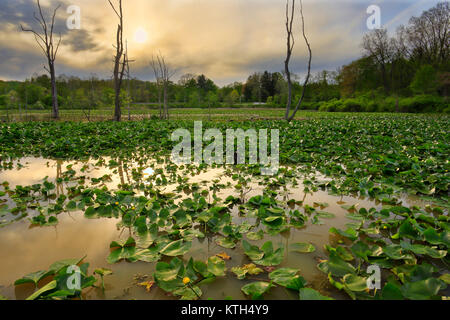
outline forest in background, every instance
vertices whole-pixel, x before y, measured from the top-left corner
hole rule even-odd
[[[322,71],[315,74],[307,86],[305,99],[301,109],[334,112],[444,112],[449,113],[448,94],[450,82],[450,57],[449,38],[450,8],[448,2],[443,2],[422,13],[421,17],[412,17],[407,26],[400,26],[393,37],[384,29],[375,30],[365,35],[361,43],[362,57],[333,71]],[[253,73],[244,83],[236,82],[221,88],[205,75],[186,74],[181,76],[178,82],[170,82],[168,91],[170,107],[203,108],[258,106],[277,107],[284,108],[287,102],[288,86],[283,72],[271,72],[266,71]],[[86,78],[63,75],[57,77],[58,101],[61,109],[81,109],[86,110],[111,108],[114,103],[114,84],[112,79],[99,79],[96,75],[92,74]],[[51,109],[52,103],[50,78],[45,75],[34,75],[25,81],[0,81],[0,109],[7,110],[19,109],[32,110],[42,110]],[[162,89],[159,83],[132,78],[125,79],[121,95],[122,105],[141,104],[156,108],[162,103]],[[301,93],[300,77],[295,78],[293,91],[297,101]]]

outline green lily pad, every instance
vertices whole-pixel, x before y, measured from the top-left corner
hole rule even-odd
[[[241,289],[246,295],[251,296],[253,300],[261,299],[263,294],[269,291],[272,286],[273,288],[273,285],[267,282],[264,282],[260,281],[258,282],[253,282],[242,287]]]
[[[366,290],[367,288],[367,279],[353,274],[348,274],[343,277],[343,282],[346,286],[346,287],[352,291],[357,292],[361,292]]]
[[[114,272],[112,270],[103,268],[99,268],[95,270],[94,273],[99,275],[104,276],[110,275]]]
[[[416,254],[425,255],[427,255],[431,257],[436,259],[440,259],[444,258],[447,254],[447,250],[438,250],[424,245],[416,244],[411,244],[405,241],[401,241],[401,247],[406,250],[411,251]]]
[[[207,270],[216,277],[225,276],[226,267],[225,266],[225,261],[220,258],[216,256],[215,256],[208,258]]]
[[[345,231],[331,227],[333,228],[330,228],[329,232],[337,234],[347,238],[353,241],[355,241],[358,237],[359,233],[354,229],[350,227]]]
[[[260,268],[259,268],[254,264],[248,264],[241,267],[234,267],[230,270],[234,273],[235,273],[238,279],[241,280],[245,279],[245,278],[247,274],[252,275],[257,275],[264,272],[265,271]]]
[[[403,237],[415,240],[419,239],[419,233],[414,227],[411,221],[413,221],[411,219],[407,219],[407,220],[403,222],[399,228],[399,232],[398,230],[399,236],[401,238]]]
[[[315,252],[316,248],[315,249],[314,245],[306,243],[294,243],[290,245],[291,251],[302,253],[310,253]]]
[[[57,286],[57,281],[55,280],[53,280],[43,287],[35,292],[27,298],[25,299],[28,300],[34,300],[36,299],[43,294],[49,291],[54,290]]]
[[[327,270],[327,274],[329,272],[334,276],[338,276],[342,277],[350,273],[354,274],[356,270],[354,266],[342,259],[338,254],[334,252],[330,252],[329,260],[325,264],[321,264],[322,266],[320,267],[324,270]]]
[[[263,239],[264,235],[264,231],[262,230],[261,230],[257,232],[250,232],[246,234],[247,238],[250,240],[257,241]]]
[[[216,239],[216,244],[217,244],[222,247],[230,249],[232,249],[236,247],[236,243],[235,240],[229,237],[225,238],[223,237],[219,237],[221,238]]]
[[[289,268],[281,268],[274,271],[269,274],[269,278],[275,283],[279,285],[283,286],[289,289],[295,290],[297,291],[304,287],[306,283],[306,280],[298,274],[300,270]]]
[[[190,249],[192,245],[192,242],[186,242],[183,240],[178,240],[170,243],[161,250],[160,253],[167,256],[171,256],[173,257],[177,256],[181,256],[187,253]]]
[[[317,291],[313,289],[309,288],[302,288],[299,290],[299,294],[300,300],[334,300],[333,298],[327,297],[322,295]]]
[[[443,281],[448,285],[449,283],[450,285],[450,274],[447,273],[442,275],[438,278]]]
[[[433,278],[428,279],[414,282],[408,282],[403,285],[401,289],[403,296],[409,299],[414,300],[426,300],[430,299],[434,297],[438,294],[440,290],[446,289],[446,285],[443,281]]]
[[[398,286],[391,282],[389,282],[383,287],[382,291],[381,296],[383,300],[404,300],[403,294]]]
[[[19,285],[27,283],[32,283],[36,286],[38,285],[39,281],[48,276],[54,273],[50,271],[39,271],[37,272],[31,273],[27,275],[26,275],[20,279],[16,280],[14,283],[14,285]]]
[[[198,300],[202,295],[203,294],[201,289],[197,286],[186,286],[181,288],[180,288],[173,291],[172,293],[177,296],[180,296],[180,300],[187,300],[191,301],[194,300]]]

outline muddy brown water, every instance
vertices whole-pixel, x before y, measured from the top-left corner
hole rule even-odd
[[[136,283],[151,279],[156,263],[138,262],[134,263],[122,262],[110,266],[106,260],[109,254],[109,244],[114,240],[129,237],[128,231],[119,230],[116,225],[120,220],[106,218],[93,220],[84,218],[82,212],[60,213],[58,226],[48,227],[31,227],[27,218],[0,228],[0,294],[10,299],[24,299],[34,291],[33,286],[28,285],[14,286],[14,281],[27,274],[40,270],[46,270],[53,262],[64,259],[86,257],[85,261],[90,263],[89,272],[91,273],[97,268],[110,268],[114,274],[105,277],[105,291],[93,288],[84,291],[83,298],[88,299],[174,299],[155,286],[148,292]],[[381,208],[381,204],[362,198],[332,196],[322,191],[311,194],[303,192],[303,185],[288,186],[286,194],[280,193],[279,200],[295,199],[311,206],[315,203],[327,203],[329,206],[323,210],[335,214],[336,218],[322,219],[323,225],[315,225],[308,222],[304,229],[292,229],[288,232],[273,236],[266,235],[262,241],[249,241],[244,234],[243,239],[260,246],[265,242],[271,240],[276,248],[280,246],[285,247],[285,257],[280,267],[298,268],[310,286],[318,290],[323,294],[339,299],[347,299],[345,295],[330,286],[326,275],[317,269],[318,260],[327,258],[324,245],[337,243],[336,236],[328,232],[331,227],[346,229],[346,224],[356,221],[346,218],[347,211],[341,208],[342,204],[358,204],[358,208]],[[20,160],[21,167],[15,161],[13,169],[0,171],[0,182],[8,181],[12,190],[17,185],[25,186],[43,182],[44,177],[48,176],[48,181],[54,182],[68,164],[72,165],[77,174],[93,178],[100,178],[106,174],[111,176],[111,181],[106,183],[110,189],[130,178],[130,169],[120,170],[95,165],[96,162],[66,162],[37,158],[25,158]],[[253,280],[268,279],[266,274],[253,277],[252,280],[238,280],[231,271],[232,267],[251,263],[239,244],[235,249],[226,249],[216,245],[214,236],[194,240],[191,250],[182,258],[186,262],[192,257],[196,260],[206,261],[210,256],[225,252],[232,258],[226,262],[228,272],[226,277],[219,278],[211,284],[201,286],[203,293],[202,299],[224,299],[228,297],[235,299],[246,299],[240,288]],[[189,176],[189,183],[207,181],[217,178],[223,183],[232,182],[231,178],[224,176],[223,169],[211,169],[194,176]],[[294,292],[278,287],[265,294],[265,299],[299,299]],[[298,242],[312,243],[316,248],[316,252],[305,254],[289,251],[289,245]],[[251,188],[246,195],[246,199],[262,194],[264,186],[251,182]],[[402,200],[405,206],[419,205],[424,207],[427,203],[415,197],[404,196]],[[216,195],[223,199],[230,195],[239,196],[236,190],[231,187],[219,191]],[[175,191],[176,184],[162,188],[168,192]],[[234,211],[233,222],[238,223],[243,220]],[[57,185],[57,193],[64,193],[64,186]],[[0,220],[9,219],[3,216]],[[171,261],[165,257],[163,261]],[[85,171],[80,173],[83,166]]]

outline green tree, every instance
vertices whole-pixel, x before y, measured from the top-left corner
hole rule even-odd
[[[195,107],[199,107],[200,102],[200,98],[201,98],[198,92],[197,91],[193,91],[189,96],[189,106],[195,108]]]
[[[217,106],[219,101],[219,98],[217,94],[211,91],[209,93],[208,91],[207,97],[206,97],[209,110],[209,119],[211,122],[211,108]]]
[[[239,100],[239,94],[235,88],[231,93],[227,96],[226,101],[228,104],[232,105],[236,104]]]
[[[430,65],[424,65],[417,71],[412,82],[411,83],[410,87],[413,92],[419,94],[436,94],[437,90],[438,84],[437,74],[434,68]]]

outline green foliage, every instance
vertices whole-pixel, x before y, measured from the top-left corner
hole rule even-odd
[[[428,65],[424,65],[419,69],[418,69],[410,86],[412,91],[417,94],[435,94],[438,86],[437,74],[435,70],[432,66]]]
[[[28,283],[33,283],[37,289],[25,300],[34,300],[38,299],[45,300],[51,300],[72,299],[81,297],[82,290],[94,286],[96,280],[94,276],[88,276],[88,271],[89,263],[84,263],[79,266],[80,288],[70,288],[67,286],[71,283],[71,279],[75,274],[75,270],[69,270],[70,267],[79,265],[84,258],[81,259],[70,259],[58,261],[52,264],[47,271],[43,271],[35,272],[15,281],[14,285],[17,286]],[[53,277],[53,280],[47,284],[39,288],[38,287],[40,281],[49,277]]]
[[[265,282],[252,282],[242,287],[241,289],[246,295],[251,296],[253,300],[257,300],[262,298],[263,294],[269,291],[273,286],[271,283]]]

